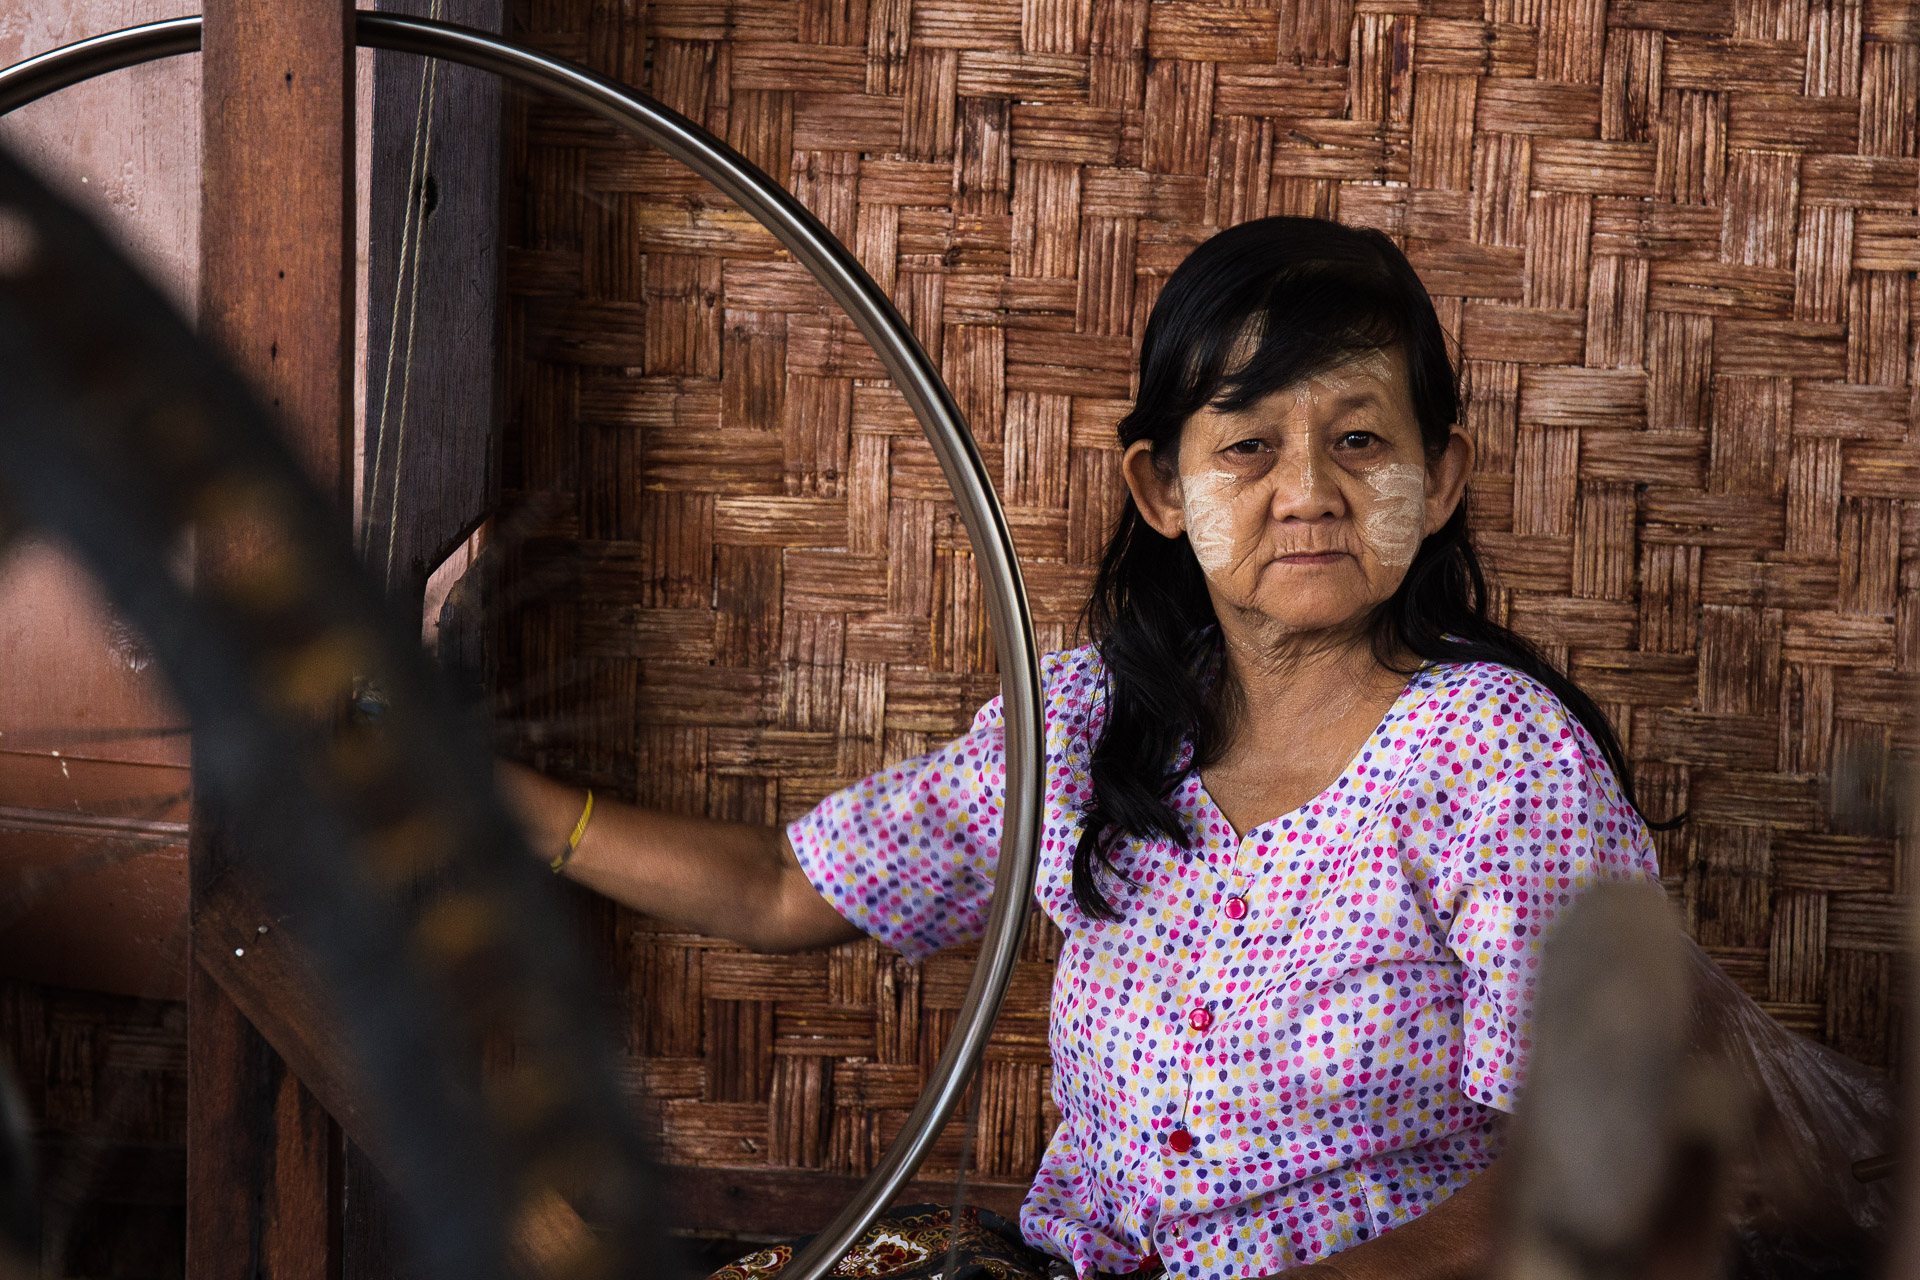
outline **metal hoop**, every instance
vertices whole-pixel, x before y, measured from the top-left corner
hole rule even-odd
[[[902,1132],[851,1203],[784,1271],[785,1280],[819,1280],[898,1194],[924,1160],[980,1060],[1011,979],[1033,886],[1043,791],[1044,732],[1037,643],[1011,532],[984,465],[949,391],[892,304],[855,259],[802,204],[726,144],[667,107],[607,77],[475,29],[419,18],[360,11],[356,16],[356,45],[458,62],[549,92],[621,126],[681,161],[741,205],[786,246],[860,329],[909,403],[942,467],[980,566],[1003,684],[1008,779],[1000,857],[982,951],[950,1038]],[[57,48],[0,71],[0,114],[104,73],[200,50],[202,20],[197,15],[130,28]]]

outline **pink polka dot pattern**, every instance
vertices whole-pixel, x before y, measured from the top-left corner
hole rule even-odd
[[[1105,679],[1096,653],[1085,648],[1047,657],[1047,806],[1036,897],[1067,937],[1051,996],[1054,1097],[1063,1117],[1021,1214],[1027,1239],[1089,1273],[1132,1271],[1156,1253],[1175,1277],[1256,1277],[1334,1254],[1415,1217],[1450,1194],[1497,1156],[1496,1116],[1513,1108],[1528,1048],[1525,1031],[1542,936],[1555,914],[1595,879],[1655,877],[1652,846],[1587,734],[1544,686],[1497,664],[1441,665],[1418,673],[1342,776],[1308,804],[1238,837],[1191,773],[1173,797],[1197,841],[1189,850],[1163,840],[1131,840],[1117,860],[1136,887],[1112,890],[1121,920],[1097,921],[1077,911],[1069,886]],[[913,958],[979,934],[990,894],[1004,788],[1003,725],[996,700],[959,740],[832,796],[788,832],[813,883],[849,920]],[[1225,908],[1234,896],[1248,908],[1237,920]]]

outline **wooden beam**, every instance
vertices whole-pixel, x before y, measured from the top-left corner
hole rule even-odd
[[[353,1140],[375,1151],[381,1147],[367,1111],[367,1095],[347,1050],[345,1030],[308,949],[298,938],[298,923],[271,912],[249,891],[242,876],[227,875],[201,892],[195,921],[196,969],[216,981],[222,993],[260,1034]]]
[[[350,494],[354,197],[352,16],[347,0],[206,0],[203,31],[203,186],[199,315],[202,332],[228,355],[275,411],[317,483],[344,502]],[[211,888],[234,871],[235,852],[216,815],[198,807],[190,831],[190,900],[195,922],[189,996],[187,1273],[199,1280],[327,1280],[338,1272],[340,1133],[313,1094],[289,1069],[208,967],[209,951],[237,947],[216,925]],[[215,573],[252,549],[201,538],[201,573]]]

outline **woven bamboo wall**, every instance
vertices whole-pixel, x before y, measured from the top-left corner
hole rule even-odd
[[[33,1125],[42,1252],[35,1275],[93,1280],[176,1280],[184,1273],[187,1016],[184,1002],[140,999],[6,980],[0,982],[0,1049]]]
[[[1275,7],[1135,0],[656,0],[520,0],[517,33],[638,85],[722,135],[808,202],[894,297],[964,405],[1015,522],[1045,645],[1065,645],[1120,490],[1110,428],[1127,405],[1142,322],[1168,272],[1213,229],[1268,212],[1325,216],[1385,230],[1405,246],[1459,343],[1480,463],[1470,508],[1507,620],[1548,647],[1617,718],[1654,811],[1692,810],[1685,833],[1662,838],[1663,872],[1701,942],[1780,1019],[1872,1063],[1893,1066],[1908,857],[1886,803],[1886,770],[1920,652],[1920,466],[1913,346],[1920,9],[1907,0],[1288,0]],[[518,108],[510,140],[508,486],[533,512],[515,573],[559,585],[513,615],[503,669],[529,714],[567,721],[528,738],[550,769],[673,809],[767,822],[796,816],[837,785],[954,734],[995,686],[976,576],[932,456],[860,339],[764,232],[677,167],[563,108]],[[868,946],[801,958],[760,958],[621,918],[606,933],[633,996],[632,1046],[671,1160],[863,1170],[913,1097],[966,977],[964,955],[910,968]],[[1049,938],[1037,935],[984,1083],[979,1155],[989,1177],[1026,1175],[1049,1129],[1044,1021]]]

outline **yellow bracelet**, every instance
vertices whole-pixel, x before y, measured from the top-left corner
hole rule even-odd
[[[575,852],[587,829],[594,804],[593,792],[589,787],[582,812],[569,837],[565,848],[550,862],[550,869],[556,874],[561,873],[571,855]]]

